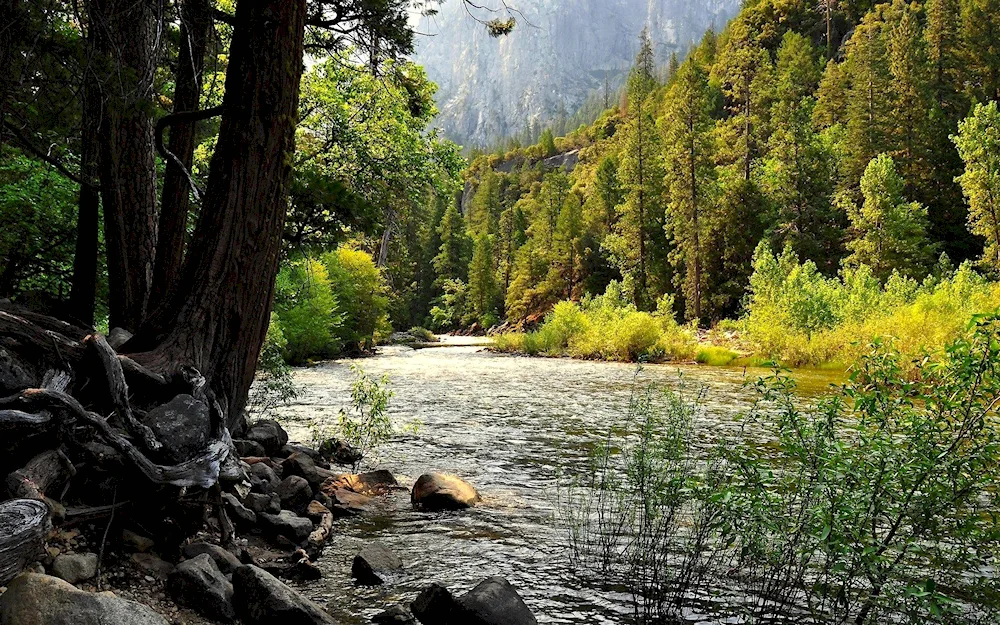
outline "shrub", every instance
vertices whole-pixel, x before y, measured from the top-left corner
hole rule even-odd
[[[389,287],[383,272],[376,265],[368,253],[349,246],[341,246],[336,250],[323,255],[322,262],[329,276],[329,282],[343,320],[334,330],[335,337],[346,349],[368,351],[381,339],[392,333],[388,318],[389,302]]]
[[[293,364],[304,363],[311,359],[333,357],[339,350],[341,345],[336,337],[342,322],[337,300],[332,293],[327,271],[323,264],[313,259],[305,258],[287,263],[280,269],[276,283],[275,307],[285,343],[283,353],[286,361]]]
[[[298,389],[294,383],[291,369],[284,360],[283,353],[287,347],[287,341],[283,335],[277,313],[272,312],[265,340],[258,363],[256,378],[251,389],[246,408],[248,420],[252,421],[270,417],[274,410],[286,404],[298,396]]]

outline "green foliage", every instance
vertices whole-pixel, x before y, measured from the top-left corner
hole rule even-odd
[[[284,264],[279,272],[276,282],[275,307],[285,345],[283,350],[286,361],[293,364],[300,364],[316,358],[328,358],[337,354],[342,346],[335,338],[343,320],[336,299],[331,290],[331,284],[327,269],[319,260],[304,258]]]
[[[360,453],[362,457],[354,465],[355,472],[363,462],[371,466],[378,460],[374,457],[378,450],[396,434],[391,418],[388,413],[389,403],[394,393],[388,389],[389,379],[387,374],[378,379],[370,377],[360,368],[351,366],[356,378],[352,386],[351,396],[352,402],[350,412],[341,408],[336,428],[341,439]]]
[[[953,139],[965,164],[965,172],[959,179],[964,193],[969,203],[969,229],[987,241],[981,263],[995,271],[1000,271],[1000,112],[996,102],[977,105],[971,115],[959,125],[959,132]]]
[[[497,309],[498,299],[498,288],[495,269],[493,265],[493,244],[491,235],[483,233],[476,237],[472,259],[469,269],[469,283],[468,294],[469,312],[482,329],[487,329],[496,324],[499,318]]]
[[[380,340],[392,333],[388,317],[389,299],[389,289],[384,272],[375,265],[369,253],[343,244],[334,251],[324,254],[321,259],[329,277],[329,287],[342,320],[334,330],[335,341],[349,350],[370,351]]]
[[[288,344],[283,334],[277,313],[272,312],[265,340],[257,366],[257,374],[249,395],[246,410],[249,422],[265,418],[272,418],[275,410],[285,405],[298,396],[299,390],[294,381],[291,368],[284,360],[284,354]]]

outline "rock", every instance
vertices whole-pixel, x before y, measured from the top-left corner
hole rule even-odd
[[[233,586],[223,575],[210,554],[204,553],[191,559],[181,562],[169,576],[167,587],[174,598],[180,603],[207,617],[227,623],[232,622],[235,618],[235,610],[232,602],[234,591]]]
[[[345,489],[341,489],[333,492],[333,498],[336,502],[335,508],[347,514],[358,514],[366,510],[371,498]]]
[[[378,625],[411,625],[416,622],[411,614],[403,607],[399,605],[395,605],[373,617],[372,621]]]
[[[246,625],[336,625],[336,621],[316,604],[296,592],[262,569],[251,565],[245,565],[234,573],[233,585],[235,589],[234,604],[238,615]]]
[[[312,458],[305,454],[297,452],[292,454],[282,462],[283,475],[287,481],[288,476],[299,476],[306,479],[313,491],[319,490],[320,486],[328,479],[337,477],[335,473],[317,466]]]
[[[283,508],[295,510],[301,510],[305,508],[313,498],[313,490],[308,481],[303,477],[296,475],[292,475],[281,481],[276,491],[281,501]]]
[[[386,582],[393,573],[397,573],[402,570],[403,564],[400,558],[382,543],[374,542],[364,547],[355,557],[352,564],[352,575],[360,583],[366,585],[380,585]]]
[[[303,549],[298,549],[287,558],[285,562],[273,562],[262,565],[262,568],[276,577],[298,581],[314,581],[322,578],[322,573],[318,567],[311,561],[307,553]]]
[[[132,561],[143,571],[164,582],[173,570],[174,566],[154,555],[146,553],[135,553],[131,555]]]
[[[210,556],[223,575],[230,575],[238,568],[242,565],[239,559],[232,553],[220,546],[211,543],[203,542],[194,542],[183,547],[182,552],[185,558],[192,559],[204,554]]]
[[[313,528],[312,522],[307,519],[300,517],[290,510],[282,510],[276,515],[264,513],[257,515],[261,526],[272,533],[292,540],[295,544],[300,544],[307,539]]]
[[[316,465],[326,469],[330,468],[325,458],[318,450],[296,443],[289,443],[280,450],[278,455],[283,458],[287,458],[296,453],[304,455],[312,459]]]
[[[144,552],[149,550],[154,546],[155,542],[149,538],[138,534],[130,530],[127,529],[122,531],[122,539],[125,545],[139,552]]]
[[[233,442],[239,456],[241,457],[261,457],[266,456],[266,452],[264,448],[259,442],[250,440],[241,439],[239,440],[234,440]]]
[[[53,575],[72,584],[93,578],[97,571],[98,563],[98,555],[93,553],[85,553],[81,554],[61,554],[54,559],[52,566]]]
[[[400,486],[391,472],[384,470],[380,470],[359,474],[346,474],[324,481],[319,490],[331,496],[337,489],[343,489],[370,496],[383,494]]]
[[[250,527],[256,525],[257,521],[257,514],[243,505],[235,496],[229,493],[223,493],[222,498],[226,511],[236,524],[245,527]]]
[[[305,516],[315,523],[319,522],[325,514],[330,514],[330,509],[319,501],[312,501],[308,506],[305,513]]]
[[[458,602],[466,613],[467,623],[479,625],[537,625],[537,620],[512,585],[503,577],[492,577],[483,581],[470,591],[459,598]]]
[[[54,577],[26,572],[13,580],[4,594],[0,595],[0,624],[9,625],[168,625],[168,621],[144,605],[116,597],[110,593],[91,593],[79,590],[67,582]]]
[[[180,394],[170,401],[149,411],[143,420],[144,424],[151,428],[155,436],[163,445],[161,453],[165,460],[174,464],[190,459],[206,447],[211,436],[209,410],[208,405],[186,394]]]
[[[250,493],[244,501],[244,505],[257,514],[264,512],[272,514],[277,514],[281,509],[281,501],[277,494],[273,493],[266,494],[256,493]]]
[[[319,453],[325,458],[334,464],[345,465],[354,465],[362,460],[363,454],[358,450],[346,443],[336,439],[327,439],[320,444]]]
[[[120,327],[116,327],[111,329],[107,337],[107,341],[110,346],[117,351],[121,347],[129,340],[133,337],[132,333],[125,329]]]
[[[281,481],[275,471],[265,463],[256,463],[251,465],[250,475],[252,490],[262,493],[270,493],[276,490]]]
[[[411,492],[411,502],[417,509],[432,510],[454,510],[472,507],[482,499],[474,487],[455,475],[440,473],[428,473],[419,477]]]
[[[265,419],[257,422],[249,428],[244,439],[259,443],[264,449],[268,456],[276,456],[280,449],[288,443],[288,436],[284,429],[275,421]]]
[[[411,604],[410,608],[415,618],[425,625],[467,625],[462,618],[463,610],[454,597],[443,585],[433,583],[418,594],[416,598]]]

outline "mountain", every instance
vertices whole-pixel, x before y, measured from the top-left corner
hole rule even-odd
[[[710,27],[721,29],[739,10],[741,0],[508,0],[518,24],[510,35],[494,39],[477,20],[508,17],[506,12],[470,8],[461,0],[447,0],[437,15],[421,18],[415,58],[439,86],[438,103],[441,112],[438,123],[448,137],[468,147],[487,147],[505,138],[542,128],[577,111],[589,96],[603,92],[606,77],[612,86],[620,84],[638,49],[638,34],[648,24],[656,49],[658,62],[665,65],[672,51],[682,56],[693,42],[697,42]],[[498,6],[501,0],[483,0],[484,7]]]

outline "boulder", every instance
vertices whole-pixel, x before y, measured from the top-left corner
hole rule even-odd
[[[326,480],[321,486],[320,490],[331,496],[336,490],[343,489],[370,496],[383,494],[400,486],[392,474],[386,469],[358,474],[345,474]]]
[[[264,449],[267,456],[274,456],[278,454],[279,450],[288,443],[288,436],[284,429],[275,421],[266,419],[258,421],[251,426],[244,437],[245,439],[259,443]]]
[[[52,564],[52,571],[55,576],[72,584],[91,579],[96,575],[98,564],[98,555],[93,553],[85,553],[81,554],[61,554],[55,558]]]
[[[273,493],[266,494],[258,493],[250,493],[244,500],[244,505],[257,514],[267,512],[265,513],[276,514],[281,511],[281,501],[277,494]]]
[[[132,560],[140,570],[164,582],[175,567],[171,564],[154,555],[147,553],[134,553],[130,556]]]
[[[459,597],[458,602],[465,612],[468,623],[478,625],[537,625],[537,620],[512,585],[503,577],[492,577],[483,581],[466,594]]]
[[[266,494],[276,490],[281,481],[276,472],[269,466],[266,463],[260,462],[251,465],[250,472],[251,487],[253,491]]]
[[[14,579],[0,598],[0,624],[9,625],[168,625],[168,621],[148,607],[138,603],[119,598],[110,593],[90,593],[78,589],[67,582],[57,578],[33,573],[25,573]]]
[[[181,562],[169,576],[167,586],[175,600],[205,616],[226,623],[235,621],[235,610],[232,602],[234,591],[233,586],[224,576],[212,557],[206,552],[191,559]]]
[[[192,559],[204,554],[212,558],[220,572],[225,575],[231,575],[242,564],[237,556],[220,546],[211,543],[203,542],[194,542],[183,547],[182,552],[185,558]]]
[[[179,394],[170,401],[149,411],[143,420],[144,424],[151,428],[157,440],[163,444],[161,454],[166,461],[172,464],[177,464],[187,460],[204,450],[211,438],[209,408],[207,404],[185,394]]]
[[[287,443],[279,452],[278,457],[287,458],[293,454],[298,453],[307,456],[313,460],[317,466],[328,469],[329,466],[322,454],[317,450],[307,446],[296,443]]]
[[[235,571],[233,582],[235,590],[234,601],[236,612],[245,625],[273,625],[277,623],[284,625],[336,625],[336,621],[316,604],[301,595],[262,569],[251,565],[246,565]]]
[[[363,454],[358,450],[346,443],[336,439],[327,439],[320,444],[319,453],[332,463],[340,465],[350,465],[352,466],[361,461]]]
[[[433,583],[418,594],[410,606],[412,613],[417,620],[425,625],[467,625],[463,617],[463,609],[448,589],[441,584]]]
[[[328,479],[336,477],[336,474],[331,471],[317,466],[313,458],[305,454],[296,451],[283,461],[281,465],[284,476],[288,479],[288,476],[299,476],[306,479],[313,491],[319,490],[320,486]]]
[[[223,493],[222,496],[223,503],[226,511],[236,524],[242,527],[251,527],[257,524],[257,517],[256,513],[245,506],[233,495],[229,493]]]
[[[261,513],[258,518],[261,527],[275,535],[286,537],[296,544],[300,544],[308,538],[313,529],[312,522],[297,515],[293,512],[288,510],[282,510],[277,514]]]
[[[285,477],[277,487],[276,492],[280,498],[283,508],[295,510],[301,510],[305,508],[313,498],[313,490],[308,481],[303,477],[296,475]]]
[[[411,492],[411,501],[414,507],[425,510],[455,510],[468,508],[473,506],[481,500],[480,496],[474,487],[455,475],[442,473],[428,473],[419,477]]]
[[[394,574],[400,572],[403,568],[403,564],[400,558],[382,543],[373,542],[362,549],[355,557],[352,564],[352,576],[360,583],[366,585],[380,585],[384,583]]]
[[[238,454],[241,458],[246,457],[261,457],[266,456],[266,452],[264,448],[260,443],[250,440],[241,439],[235,440],[233,442]]]
[[[416,623],[412,615],[403,607],[399,605],[395,605],[373,617],[372,620],[377,625],[412,625]]]
[[[331,510],[335,510],[342,513],[341,516],[359,514],[365,511],[371,500],[368,496],[344,489],[340,489],[333,493],[333,499],[336,503]]]

